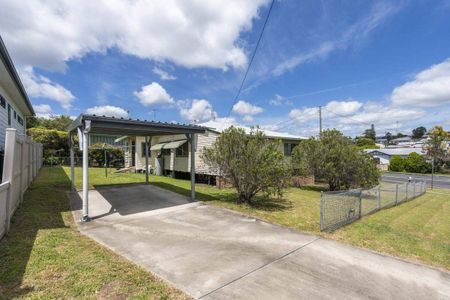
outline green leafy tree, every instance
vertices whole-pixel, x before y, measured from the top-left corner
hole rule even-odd
[[[412,130],[412,138],[415,139],[419,139],[423,137],[427,131],[425,127],[421,126],[419,127],[418,127]]]
[[[49,162],[50,158],[55,156],[60,157],[69,157],[69,152],[68,133],[64,131],[60,131],[52,129],[40,128],[31,128],[27,130],[28,135],[35,141],[43,144],[43,154],[44,162]],[[57,163],[53,157],[53,163]]]
[[[389,142],[393,139],[393,135],[389,132],[386,132],[384,137],[385,137],[388,142]]]
[[[320,139],[311,138],[299,144],[294,150],[292,158],[292,165],[305,175],[312,174],[317,178],[327,181],[330,190],[337,190],[346,189],[354,187],[370,187],[378,184],[379,178],[379,172],[372,156],[364,153],[355,145],[352,143],[350,138],[343,136],[343,134],[336,129],[323,131]]]
[[[404,172],[405,170],[405,159],[400,156],[395,155],[390,159],[389,166],[389,170],[395,172]]]
[[[423,156],[417,153],[414,152],[409,154],[407,158],[404,159],[404,168],[406,172],[421,173],[430,173],[432,168],[431,164],[428,162],[426,160]]]
[[[449,159],[449,150],[446,142],[449,140],[449,133],[444,130],[442,126],[435,126],[430,130],[429,135],[429,139],[427,142],[425,147],[427,151],[427,155],[430,159],[434,161],[437,171],[439,171],[444,168],[445,164]]]
[[[356,145],[361,149],[375,149],[379,148],[375,143],[375,142],[373,139],[365,137],[358,137],[356,140]]]
[[[65,115],[60,115],[62,116],[56,116],[48,118],[46,118],[32,117],[27,119],[27,128],[34,128],[38,127],[50,129],[53,129],[61,131],[67,131],[68,127],[71,123],[73,121],[70,117]]]
[[[122,166],[124,163],[124,152],[121,148],[113,147],[111,145],[99,143],[100,144],[94,144],[89,146],[89,160],[91,164],[93,163],[100,167],[105,166],[105,158],[108,166]]]
[[[376,140],[376,133],[375,128],[373,123],[371,126],[371,128],[365,130],[363,136],[366,138],[370,139],[374,141]]]
[[[223,176],[229,180],[237,190],[238,198],[238,203],[252,203],[252,198],[259,192],[265,193],[266,197],[273,196],[282,197],[284,189],[288,186],[290,177],[290,165],[285,159],[282,151],[281,142],[267,139],[262,131],[253,128],[250,134],[246,134],[244,130],[236,127],[230,127],[221,133],[211,148],[204,148],[201,155],[204,161],[211,167],[216,170]]]

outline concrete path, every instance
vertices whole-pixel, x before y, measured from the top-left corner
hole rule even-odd
[[[213,299],[373,299],[450,299],[450,274],[324,239],[244,216],[228,210],[198,203],[189,203],[188,199],[174,193],[148,186],[129,186],[113,190],[91,191],[91,213],[99,217],[87,223],[78,223],[82,232],[104,245],[172,283],[177,287],[196,298]],[[105,198],[117,197],[117,192],[136,196],[123,198],[121,204]],[[125,206],[125,202],[139,208],[115,209],[114,206]],[[78,197],[71,197],[74,209],[79,209]],[[160,203],[162,198],[179,205],[169,206]],[[163,208],[149,210],[144,209],[159,206]],[[77,219],[79,211],[74,211]]]

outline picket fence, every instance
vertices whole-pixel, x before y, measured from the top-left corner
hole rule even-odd
[[[0,239],[8,232],[13,214],[23,200],[23,195],[37,174],[42,165],[43,148],[41,144],[33,142],[29,136],[25,136],[17,133],[16,129],[10,128],[6,128],[5,148],[2,181],[0,185]]]

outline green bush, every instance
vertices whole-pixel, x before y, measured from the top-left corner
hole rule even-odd
[[[389,170],[395,172],[404,172],[405,170],[405,159],[399,156],[393,156],[390,161],[389,164]]]
[[[405,165],[405,172],[422,173],[431,173],[432,168],[431,164],[426,161],[425,158],[417,153],[413,152],[408,155],[408,157],[404,159]]]
[[[64,131],[60,131],[52,129],[40,128],[31,128],[27,130],[28,135],[32,137],[33,141],[43,144],[43,151],[44,163],[48,162],[49,158],[53,156],[64,157],[69,157],[69,144],[68,133]]]
[[[120,148],[113,147],[109,145],[99,143],[101,144],[94,144],[90,146],[89,151],[89,161],[90,163],[100,167],[104,167],[105,163],[105,154],[107,161],[107,165],[111,167],[122,167],[124,164],[124,151]]]

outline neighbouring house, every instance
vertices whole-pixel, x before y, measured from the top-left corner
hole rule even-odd
[[[407,147],[409,148],[395,148],[373,149],[369,149],[363,150],[367,153],[368,153],[372,154],[374,158],[378,160],[379,162],[380,169],[385,170],[387,170],[391,159],[394,156],[399,156],[404,158],[406,157],[411,153],[417,153],[420,155],[425,155],[425,151],[424,151],[420,148],[411,148]]]
[[[20,79],[3,41],[0,36],[0,175],[1,177],[3,165],[3,155],[5,147],[5,142],[6,128],[15,128],[19,134],[26,135],[26,118],[35,115],[35,113]]]
[[[171,135],[167,136],[153,136],[150,141],[149,162],[149,169],[154,171],[159,175],[167,175],[178,178],[189,178],[190,166],[190,144],[186,136],[182,135]],[[207,130],[202,134],[198,134],[195,144],[197,150],[195,154],[195,161],[197,181],[213,184],[217,183],[216,178],[218,174],[207,165],[201,158],[202,149],[205,147],[210,147],[215,141],[222,131],[234,124],[215,121],[210,121],[198,125],[203,127]],[[129,168],[135,168],[136,171],[145,171],[145,137],[141,136],[135,137],[124,137],[125,143],[125,166]],[[304,137],[267,130],[261,129],[269,139],[281,139],[283,146],[283,151],[286,157],[290,156],[293,149]],[[240,126],[236,126],[244,129],[249,134],[251,130],[251,127]]]

